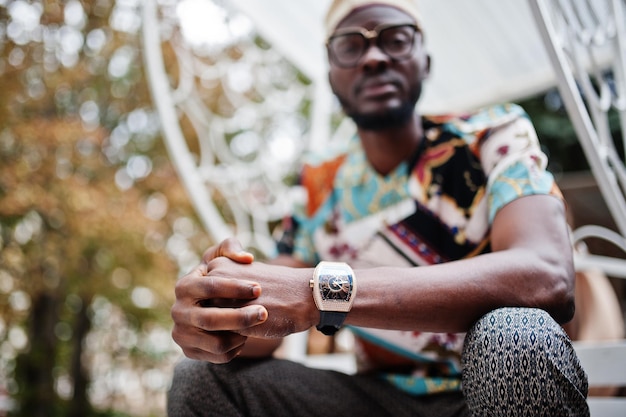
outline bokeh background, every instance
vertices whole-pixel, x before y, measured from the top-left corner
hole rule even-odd
[[[171,322],[169,314],[175,279],[199,261],[202,251],[212,243],[194,213],[167,154],[147,82],[141,46],[141,0],[0,0],[0,416],[50,417],[61,416],[164,416],[165,396],[173,365],[182,355],[170,338]],[[205,85],[216,112],[227,118],[241,117],[245,103],[234,109],[228,97],[245,90],[251,102],[258,102],[273,91],[300,88],[302,99],[286,112],[284,100],[268,100],[264,106],[274,106],[299,141],[307,140],[310,100],[308,80],[277,53],[255,30],[249,20],[229,7],[227,1],[209,1],[214,19],[198,31],[197,27],[180,30],[184,1],[160,1],[172,23],[172,31],[181,32],[209,63],[228,65],[218,82]],[[557,92],[551,89],[520,103],[530,113],[551,161],[550,168],[573,198],[583,190],[598,196],[584,158]],[[239,140],[231,141],[234,152],[245,156],[251,152],[251,136],[239,128]],[[580,213],[607,220],[602,206]],[[263,67],[273,69],[264,80],[252,75]],[[166,65],[172,52],[165,49]],[[256,131],[254,124],[248,123],[250,132]],[[182,126],[192,136],[191,126]]]

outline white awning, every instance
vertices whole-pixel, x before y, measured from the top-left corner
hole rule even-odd
[[[426,45],[432,57],[432,75],[425,88],[421,108],[425,112],[436,112],[469,109],[491,103],[519,100],[542,91],[555,84],[554,74],[526,1],[516,0],[420,0],[426,37]],[[330,0],[230,0],[232,4],[251,19],[261,35],[314,81],[327,82],[327,64],[323,43],[323,15]]]

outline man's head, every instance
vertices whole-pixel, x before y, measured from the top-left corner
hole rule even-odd
[[[332,89],[340,101],[347,115],[351,117],[361,129],[376,130],[398,127],[411,120],[415,105],[421,93],[422,81],[428,76],[430,59],[423,48],[420,17],[414,0],[334,0],[329,9],[326,18],[328,56],[330,61],[329,79]]]
[[[349,14],[357,9],[374,5],[385,5],[394,7],[407,13],[421,30],[421,16],[415,0],[333,0],[326,13],[324,24],[325,24],[326,38],[332,35],[338,24]]]

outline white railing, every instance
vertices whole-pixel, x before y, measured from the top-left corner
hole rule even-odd
[[[236,45],[246,51],[231,50],[231,54],[225,52],[229,46],[220,45],[218,58],[202,53],[181,31],[175,10],[176,1],[158,5],[156,0],[145,0],[143,11],[143,41],[145,66],[153,101],[159,116],[164,140],[173,163],[199,217],[213,242],[232,236],[238,237],[244,246],[256,250],[263,255],[271,255],[275,249],[270,225],[280,220],[289,210],[297,195],[288,183],[302,152],[312,144],[310,133],[315,125],[329,126],[328,106],[319,105],[330,100],[326,89],[296,81],[299,72],[280,56],[257,45],[253,31],[246,32]],[[303,103],[311,103],[311,113],[305,117],[300,114]],[[168,60],[164,60],[164,53],[169,53]]]
[[[596,181],[616,225],[618,233],[597,227],[584,227],[574,232],[574,241],[580,241],[590,237],[599,237],[616,245],[625,251],[626,221],[626,168],[620,156],[609,126],[610,113],[616,114],[622,130],[621,147],[622,153],[626,148],[626,2],[622,0],[531,0],[530,5],[557,77],[559,91]],[[611,270],[626,278],[626,267],[622,266],[620,271],[615,271],[616,262],[611,262]],[[592,257],[580,261],[588,263]]]
[[[617,231],[594,225],[584,225],[573,232],[574,243],[590,238],[599,238],[611,243],[626,252],[626,169],[623,161],[619,156],[618,145],[623,153],[626,148],[626,0],[530,0],[530,5],[556,74],[560,93],[599,188],[617,227]],[[589,376],[590,386],[623,386],[626,382],[626,340],[607,342],[577,342],[575,346],[580,359]],[[589,269],[600,269],[610,276],[626,278],[626,262],[621,259],[582,253],[576,256],[576,267],[580,272]],[[626,397],[596,397],[592,395],[588,400],[592,416],[603,417],[623,416],[626,409]],[[621,128],[621,141],[612,137],[609,121],[611,112],[615,113]]]

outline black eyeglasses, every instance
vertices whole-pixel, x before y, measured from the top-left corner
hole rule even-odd
[[[344,28],[337,31],[328,39],[327,44],[330,59],[336,66],[347,68],[355,67],[370,46],[373,39],[375,39],[376,45],[381,51],[391,58],[397,60],[406,59],[412,55],[415,35],[418,29],[416,25],[412,24],[384,24],[376,27],[372,30],[367,30],[363,28]]]

